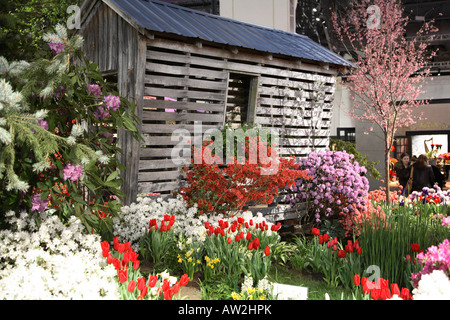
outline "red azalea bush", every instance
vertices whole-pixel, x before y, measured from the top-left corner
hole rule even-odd
[[[294,163],[295,157],[286,158],[278,157],[274,149],[269,146],[267,148],[271,161],[276,161],[277,169],[270,173],[271,163],[262,163],[259,157],[256,164],[249,161],[249,152],[260,152],[261,143],[257,143],[257,150],[251,150],[248,140],[246,142],[245,162],[242,164],[237,162],[235,156],[231,164],[220,166],[221,160],[217,156],[213,156],[208,141],[204,143],[201,150],[202,164],[193,164],[192,168],[185,167],[188,186],[180,188],[180,193],[190,206],[197,204],[199,213],[212,213],[228,215],[233,215],[251,201],[262,204],[270,204],[279,193],[280,189],[293,186],[296,180],[300,178],[307,179],[306,171],[297,170],[298,165]]]

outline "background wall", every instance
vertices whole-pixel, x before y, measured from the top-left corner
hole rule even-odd
[[[227,0],[220,0],[220,15],[226,17],[246,22],[273,28],[290,32],[295,32],[295,11],[297,0]]]

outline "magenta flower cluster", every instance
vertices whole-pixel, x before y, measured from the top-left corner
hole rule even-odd
[[[427,249],[426,253],[420,252],[417,256],[417,262],[424,265],[422,271],[411,275],[414,287],[417,287],[418,283],[423,275],[432,273],[435,270],[441,270],[450,278],[450,243],[448,239],[446,239],[437,246],[432,246]]]
[[[48,44],[51,50],[56,54],[60,53],[60,52],[64,51],[65,48],[64,43],[59,43],[49,42]]]
[[[66,180],[70,179],[72,181],[77,181],[81,175],[82,173],[82,166],[80,165],[76,165],[69,163],[63,170],[63,179]]]
[[[110,115],[109,110],[111,109],[115,111],[117,111],[120,105],[120,97],[113,95],[104,96],[103,105],[98,106],[97,109],[94,114],[95,117],[101,120],[102,119],[108,118]]]
[[[421,192],[417,191],[413,191],[409,196],[409,199],[414,202],[420,200],[420,199],[422,195],[422,199],[426,199],[427,196],[430,195],[433,197],[437,196],[440,200],[440,204],[449,204],[450,202],[450,189],[444,190],[442,190],[439,186],[435,185],[434,188],[432,188],[424,187]]]
[[[308,176],[313,179],[307,180],[299,179],[293,187],[289,191],[295,192],[287,196],[287,200],[293,206],[308,200],[309,208],[315,215],[316,222],[320,222],[323,217],[328,217],[341,212],[345,213],[354,214],[355,208],[360,211],[365,209],[367,204],[366,199],[369,189],[369,181],[364,175],[367,171],[365,167],[360,166],[357,161],[354,161],[354,156],[344,151],[340,151],[334,152],[327,149],[323,151],[310,153],[307,157],[298,159],[299,166],[299,170],[306,170]]]
[[[41,200],[41,195],[40,193],[38,194],[34,194],[31,199],[32,201],[32,206],[31,211],[35,211],[42,212],[47,209],[49,201],[48,197],[43,200]]]
[[[89,94],[93,94],[95,96],[101,96],[102,94],[100,86],[97,84],[90,84],[87,89]]]
[[[117,111],[120,105],[120,97],[113,95],[109,94],[111,95],[106,96],[103,101],[107,108],[107,109],[111,109],[115,111]]]

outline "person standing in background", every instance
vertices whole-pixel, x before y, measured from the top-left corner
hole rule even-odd
[[[428,164],[428,158],[425,154],[421,154],[413,165],[414,167],[412,183],[412,191],[416,191],[421,192],[424,187],[432,188],[435,183],[435,178],[432,167]]]
[[[405,153],[402,153],[399,160],[394,166],[394,170],[400,185],[403,189],[402,193],[404,193],[406,189],[408,180],[410,175],[410,157],[408,153],[404,152]]]

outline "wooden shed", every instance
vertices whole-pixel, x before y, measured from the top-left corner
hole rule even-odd
[[[84,50],[90,60],[98,64],[102,73],[117,83],[121,95],[136,101],[138,115],[142,120],[141,132],[146,140],[141,144],[122,132],[118,132],[118,142],[124,152],[121,160],[128,169],[124,174],[124,190],[127,195],[125,203],[135,201],[137,195],[152,193],[167,194],[179,187],[183,179],[180,168],[171,159],[172,148],[178,143],[171,136],[175,129],[183,128],[193,132],[195,120],[201,122],[203,130],[214,128],[223,128],[225,124],[239,125],[243,123],[258,124],[279,129],[281,153],[285,155],[306,156],[309,152],[328,146],[336,77],[339,69],[351,66],[348,61],[304,36],[242,22],[154,0],[86,0],[81,7],[81,34],[84,38]]]

